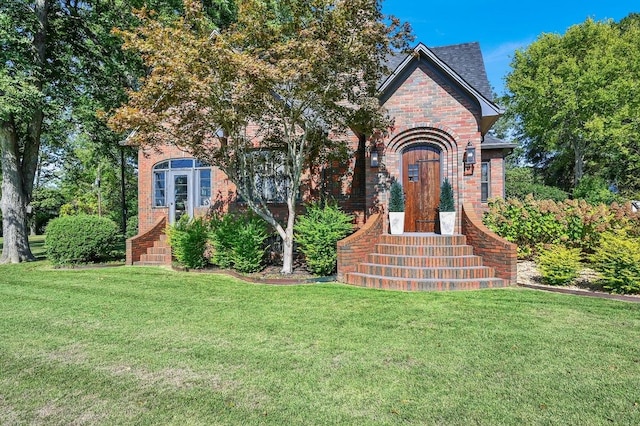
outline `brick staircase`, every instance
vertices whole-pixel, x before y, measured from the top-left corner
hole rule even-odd
[[[167,236],[164,234],[160,234],[158,239],[154,241],[152,246],[147,248],[145,253],[141,254],[138,261],[133,262],[134,265],[145,265],[149,266],[154,265],[171,265],[172,258],[171,249],[167,242]]]
[[[374,248],[374,252],[366,255],[363,262],[357,264],[355,270],[344,273],[344,282],[351,284],[366,287],[412,291],[453,290],[504,287],[510,284],[504,280],[496,277],[494,269],[483,265],[482,258],[473,254],[473,247],[467,244],[465,235],[446,236],[428,233],[406,233],[402,235],[381,234]]]

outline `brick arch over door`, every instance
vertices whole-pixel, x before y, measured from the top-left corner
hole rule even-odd
[[[455,136],[444,128],[428,126],[410,128],[396,135],[387,146],[388,151],[395,152],[399,161],[398,170],[390,172],[393,174],[397,173],[398,178],[403,184],[407,198],[407,216],[411,216],[405,225],[405,232],[433,232],[438,230],[437,215],[437,206],[439,199],[441,181],[446,177],[451,181],[455,194],[460,194],[461,180],[459,164],[462,160],[459,153]],[[456,203],[463,201],[456,197]]]

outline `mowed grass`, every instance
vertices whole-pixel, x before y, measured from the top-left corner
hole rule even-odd
[[[123,267],[76,270],[57,270],[44,262],[0,266],[0,424],[298,425],[493,424],[640,424],[640,304],[516,289],[439,293],[407,293],[378,291],[333,284],[290,286],[253,285],[220,275],[175,272],[159,268]]]

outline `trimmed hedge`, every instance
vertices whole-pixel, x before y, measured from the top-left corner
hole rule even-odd
[[[557,245],[553,245],[542,250],[536,262],[538,264],[543,281],[546,284],[562,286],[571,284],[575,279],[581,267],[580,261],[581,257],[580,249],[575,248],[571,249]]]
[[[183,215],[173,226],[168,226],[166,232],[168,242],[177,261],[183,266],[190,269],[199,269],[203,268],[208,264],[208,260],[205,254],[208,236],[208,227],[202,218],[190,219],[187,215]]]
[[[236,214],[228,213],[221,217],[213,217],[210,222],[210,241],[213,252],[211,258],[212,263],[223,268],[231,268],[244,273],[256,272],[263,269],[266,250],[265,242],[269,235],[267,222],[253,214]]]
[[[98,262],[108,260],[113,252],[117,249],[120,238],[117,224],[108,218],[91,215],[80,215],[76,216],[64,216],[51,220],[46,228],[45,247],[49,260],[55,264],[76,264]]]
[[[594,269],[599,272],[602,278],[601,282],[604,288],[614,293],[633,294],[640,293],[640,239],[636,238],[631,238],[623,232],[606,233],[602,236],[600,246],[590,258],[594,265]]]
[[[337,242],[353,232],[352,217],[344,212],[337,205],[314,203],[307,206],[305,214],[298,217],[295,226],[295,240],[300,250],[305,256],[307,267],[313,274],[324,276],[329,275],[335,271],[337,266]]]
[[[494,200],[489,203],[489,211],[483,216],[485,225],[502,237],[518,245],[518,257],[529,258],[537,254],[537,247],[546,244],[560,244],[568,248],[578,248],[585,254],[591,254],[599,246],[602,233],[623,229],[629,229],[631,233],[637,235],[640,231],[640,214],[632,212],[630,203],[622,205],[614,203],[609,206],[603,204],[591,205],[584,200],[569,200],[562,202],[555,202],[551,200],[536,200],[529,196],[523,201],[514,199],[504,200]]]

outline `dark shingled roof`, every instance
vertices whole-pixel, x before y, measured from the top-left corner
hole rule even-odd
[[[489,100],[493,100],[492,90],[488,80],[482,54],[479,43],[475,42],[461,44],[429,48],[438,58],[444,62],[468,83]],[[387,57],[387,65],[392,72],[403,62],[407,55],[403,53],[399,53],[394,55]]]
[[[517,144],[500,139],[488,132],[484,137],[482,143],[483,149],[512,149],[518,146]]]

